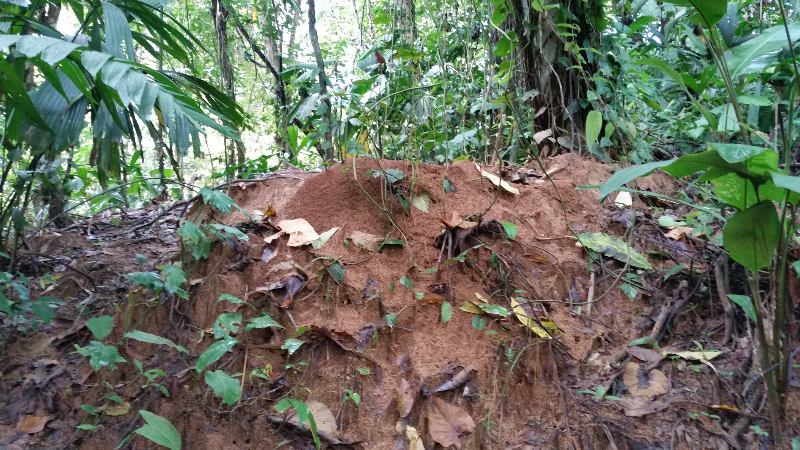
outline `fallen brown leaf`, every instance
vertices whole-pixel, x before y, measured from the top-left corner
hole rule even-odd
[[[690,233],[692,231],[692,227],[678,226],[680,227],[675,227],[665,234],[665,236],[672,239],[676,241],[681,239],[686,233]]]
[[[668,402],[664,401],[648,400],[642,397],[626,396],[617,402],[623,409],[626,416],[631,417],[639,417],[661,411],[665,409],[669,406]]]
[[[305,401],[313,417],[316,424],[317,430],[321,430],[329,435],[334,436],[338,435],[338,428],[336,424],[336,419],[328,407],[323,403],[316,401]],[[296,426],[300,427],[299,419],[296,413],[294,413],[289,417],[288,421]]]
[[[428,403],[428,428],[432,439],[446,448],[452,445],[461,448],[459,437],[473,432],[474,428],[474,422],[470,415],[463,409],[457,406],[451,405],[435,397],[432,402]]]
[[[32,434],[37,433],[43,430],[45,426],[50,419],[50,416],[44,415],[46,416],[25,415],[27,416],[21,417],[17,425],[17,431],[23,433]]]
[[[354,231],[349,237],[353,244],[363,248],[372,253],[377,253],[380,249],[380,247],[384,240],[383,238],[376,236],[360,231]]]
[[[401,418],[404,418],[408,416],[412,409],[415,397],[413,389],[406,379],[402,378],[397,389],[398,393],[398,408]]]
[[[637,346],[632,346],[627,349],[628,354],[629,354],[644,362],[653,363],[664,359],[663,355],[653,350]]]
[[[657,369],[651,370],[648,374],[644,374],[639,364],[630,361],[625,367],[623,374],[623,381],[633,395],[639,397],[652,398],[658,395],[664,394],[669,392],[670,382],[664,373]]]
[[[406,430],[406,436],[409,440],[409,450],[425,450],[422,440],[419,435],[417,431],[414,427],[407,426],[405,432]]]

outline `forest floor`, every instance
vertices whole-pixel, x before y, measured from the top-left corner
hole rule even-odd
[[[519,194],[496,188],[469,160],[441,166],[382,160],[381,167],[402,170],[406,181],[389,186],[365,172],[378,169],[376,161],[361,158],[314,173],[283,171],[262,180],[234,181],[226,192],[259,223],[255,226],[239,211],[215,215],[187,202],[168,210],[162,205],[75,219],[72,226],[29,237],[21,269],[31,279],[32,293],[64,299],[50,324],[27,334],[6,319],[1,360],[0,449],[113,449],[143,423],[139,410],[147,410],[171,420],[187,449],[313,449],[311,435],[274,409],[280,398],[300,399],[309,404],[322,432],[322,445],[331,448],[431,449],[449,439],[464,449],[687,449],[770,448],[763,387],[752,371],[752,342],[745,314],[739,308],[727,317],[718,296],[714,263],[718,254],[703,238],[658,226],[657,217],[665,212],[683,216],[677,204],[641,196],[634,210],[600,202],[598,190],[575,187],[603,184],[614,170],[591,159],[563,155],[545,161],[553,182],[534,170],[505,175]],[[192,220],[237,226],[248,235],[248,241],[216,242],[210,257],[186,269],[188,299],[149,293],[123,276],[129,272],[148,271],[183,259],[178,226],[187,214]],[[245,322],[265,311],[283,327],[232,331],[240,342],[211,366],[241,379],[242,396],[233,406],[222,402],[194,369],[198,357],[214,342],[215,321],[221,313],[241,313]],[[602,232],[620,237],[648,258],[654,270],[633,270],[609,257],[592,264],[572,233]],[[101,315],[114,316],[114,330],[102,341],[115,344],[127,362],[98,372],[74,349],[93,340],[85,321]],[[267,241],[279,221],[304,218],[318,233],[340,227],[321,248],[291,245],[286,235]],[[556,340],[541,339],[512,315],[483,314],[477,303],[486,302],[511,310],[510,298],[519,298],[526,315],[550,319],[558,328]],[[677,184],[662,173],[639,180],[639,189],[676,196]],[[122,338],[133,329],[165,337],[188,350],[188,357],[169,347]],[[785,433],[795,437],[800,431],[800,400],[790,397]],[[164,389],[148,385],[132,360],[165,372]],[[405,212],[395,193],[420,195],[425,190],[429,198]],[[126,445],[133,450],[158,447],[137,434]],[[216,300],[225,293],[247,301],[254,307]],[[733,319],[731,340],[723,344],[726,317]],[[513,240],[502,230],[504,221],[518,226]],[[304,342],[290,353],[284,344],[290,337]],[[75,430],[79,424],[103,425],[95,432]],[[38,282],[47,273],[56,275],[56,285]],[[95,417],[82,405],[106,408]],[[632,300],[619,286],[638,291]],[[447,319],[446,299],[452,304],[452,318]],[[388,233],[389,245],[377,249]]]

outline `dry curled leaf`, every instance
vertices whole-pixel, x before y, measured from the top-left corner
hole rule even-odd
[[[405,418],[410,414],[414,401],[415,397],[413,389],[406,379],[402,378],[397,389],[398,393],[398,408],[401,418]]]
[[[478,169],[482,176],[488,179],[495,185],[501,187],[508,192],[516,195],[520,194],[519,190],[512,186],[508,183],[497,176],[481,169],[479,165],[476,162],[476,168]]]
[[[285,220],[278,222],[277,226],[284,232],[290,235],[288,243],[289,247],[297,247],[311,243],[320,237],[311,225],[304,219],[299,218],[301,219]]]
[[[406,428],[406,436],[409,441],[409,450],[425,450],[422,440],[417,431],[414,427],[408,426]]]
[[[664,359],[664,356],[657,351],[637,346],[632,346],[627,349],[627,353],[631,355],[644,362],[653,363]]]
[[[629,362],[625,367],[623,374],[623,381],[633,395],[641,397],[650,398],[669,392],[669,381],[665,374],[659,370],[655,369],[646,374],[644,374],[639,363]]]
[[[471,416],[463,409],[457,406],[451,405],[435,397],[432,402],[428,403],[428,428],[432,439],[446,448],[452,445],[461,448],[459,437],[473,432],[474,428],[474,422]]]
[[[323,403],[316,401],[305,401],[315,421],[317,429],[326,433],[331,436],[338,436],[338,429],[335,417],[327,406]],[[301,427],[297,414],[294,412],[288,419],[288,421],[296,426]]]
[[[380,249],[380,247],[384,240],[383,238],[376,236],[360,231],[354,231],[349,237],[353,244],[361,247],[373,253],[377,253]]]
[[[678,227],[671,228],[669,232],[665,233],[665,236],[676,241],[681,239],[684,235],[691,232],[693,228],[692,227],[678,226]]]
[[[431,394],[444,391],[450,390],[459,387],[468,381],[471,373],[476,368],[473,366],[468,366],[452,378],[432,391]]]
[[[39,432],[43,430],[46,424],[50,419],[48,415],[43,416],[27,415],[20,418],[16,430],[21,433],[33,434]]]

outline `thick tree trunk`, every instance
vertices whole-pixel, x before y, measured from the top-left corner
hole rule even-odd
[[[324,64],[319,43],[316,29],[315,0],[308,0],[308,9],[309,33],[317,65],[319,69],[319,76],[318,80],[320,87],[320,92],[323,102],[327,107],[323,117],[323,124],[328,127],[324,134],[325,140],[322,145],[324,151],[323,156],[325,162],[333,161],[333,148],[331,122],[331,103],[328,97],[327,85]]]

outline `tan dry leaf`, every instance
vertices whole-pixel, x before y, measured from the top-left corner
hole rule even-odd
[[[502,187],[506,191],[516,195],[520,194],[519,190],[512,186],[508,183],[497,176],[481,169],[479,165],[476,162],[476,168],[478,169],[482,176],[490,180],[494,185]]]
[[[336,424],[336,419],[328,407],[324,403],[316,401],[305,401],[315,421],[317,429],[322,431],[332,436],[338,436],[338,428]],[[299,419],[295,411],[288,419],[289,422],[298,427],[300,427]]]
[[[467,221],[461,218],[458,212],[454,210],[452,213],[451,218],[449,224],[451,227],[465,229],[469,230],[474,227],[479,225],[477,222]]]
[[[129,402],[125,402],[122,404],[116,404],[110,405],[105,409],[106,415],[111,416],[120,416],[128,414],[130,412],[131,406]]]
[[[274,240],[279,238],[284,234],[286,234],[282,231],[279,231],[279,232],[264,238],[265,243],[269,244],[273,242]]]
[[[665,236],[676,241],[681,239],[684,235],[692,232],[692,227],[678,226],[680,227],[675,227],[665,234]]]
[[[643,374],[639,363],[629,362],[625,367],[623,374],[623,381],[633,395],[639,397],[652,398],[658,395],[664,394],[669,392],[670,386],[669,380],[664,373],[656,369],[650,371],[647,375]]]
[[[17,432],[31,434],[37,433],[42,431],[47,423],[50,419],[50,416],[43,416],[27,415],[20,418],[16,428]]]
[[[290,236],[288,243],[289,247],[297,247],[308,244],[319,239],[319,236],[312,226],[304,219],[300,218],[301,219],[284,220],[279,222],[277,225],[281,230]]]
[[[642,397],[626,396],[617,402],[623,409],[626,416],[631,417],[639,417],[661,411],[665,409],[669,406],[669,402],[653,400],[648,400]]]
[[[349,237],[353,244],[357,245],[373,253],[377,253],[379,251],[380,247],[384,240],[383,238],[376,236],[360,231],[354,231]]]
[[[415,397],[413,389],[406,379],[402,378],[397,389],[398,393],[398,408],[401,418],[407,417],[410,413],[412,409]]]
[[[614,201],[615,206],[619,208],[626,208],[632,206],[632,198],[631,193],[623,191],[619,193],[616,197]]]
[[[428,403],[428,428],[432,439],[446,448],[452,445],[461,448],[459,437],[473,432],[474,428],[474,422],[470,415],[463,409],[457,406],[451,405],[435,397],[432,402]]]
[[[537,144],[539,144],[545,139],[553,135],[552,129],[547,129],[542,131],[535,133],[533,137]]]
[[[409,441],[409,450],[425,450],[422,440],[417,431],[414,427],[408,426],[406,428],[406,436]]]

